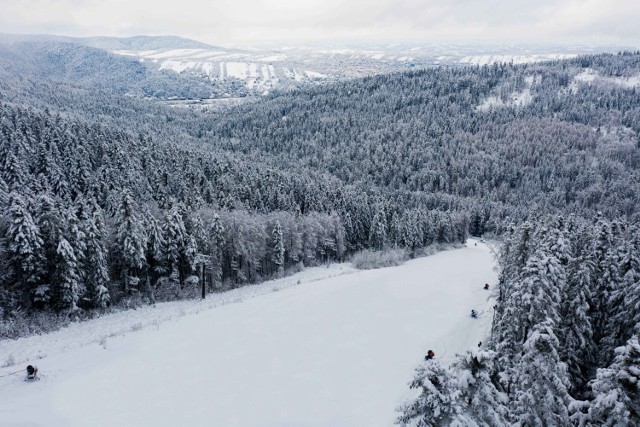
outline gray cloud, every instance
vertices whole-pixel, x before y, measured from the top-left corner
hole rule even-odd
[[[494,41],[507,42],[530,41],[559,42],[566,41],[640,43],[640,2],[634,0],[372,0],[365,2],[361,0],[184,0],[167,2],[156,0],[1,0],[0,31],[22,33],[51,33],[76,36],[100,35],[173,34],[194,38],[216,44],[251,44],[268,42],[289,44],[330,41],[352,42],[381,41],[399,42],[456,41]]]

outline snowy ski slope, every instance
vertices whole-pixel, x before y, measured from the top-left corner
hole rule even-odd
[[[9,352],[15,354],[16,365],[0,369],[0,425],[80,426],[393,426],[396,407],[413,393],[407,386],[415,368],[430,347],[440,360],[449,361],[456,353],[475,346],[489,334],[493,302],[481,285],[497,283],[493,256],[486,245],[472,241],[465,247],[414,260],[402,266],[368,271],[356,271],[344,265],[311,269],[294,276],[215,296],[204,302],[169,303],[86,322],[46,336],[0,342],[0,363]],[[43,379],[34,383],[23,382],[23,373],[2,377],[26,366],[26,361],[38,364]],[[468,317],[472,307],[484,314],[478,320]],[[136,321],[125,333],[128,316]],[[161,318],[157,313],[175,313]]]

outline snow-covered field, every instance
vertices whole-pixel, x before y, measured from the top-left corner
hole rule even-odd
[[[589,85],[596,84],[607,84],[621,87],[625,89],[629,89],[640,88],[640,74],[627,77],[613,77],[603,76],[593,69],[587,68],[575,76],[570,86],[570,90],[574,93],[577,93],[580,84],[585,84]]]
[[[300,274],[214,296],[204,301],[184,301],[120,313],[72,326],[53,334],[0,343],[1,359],[11,355],[17,365],[0,369],[0,425],[90,426],[392,426],[397,405],[413,393],[407,386],[415,368],[430,347],[444,361],[485,339],[489,331],[493,304],[481,285],[497,283],[493,257],[487,245],[470,241],[469,246],[410,261],[403,266],[359,272],[346,265],[308,269]],[[22,371],[28,362],[37,364],[41,373],[40,382],[24,383]],[[482,313],[480,319],[471,319],[468,314],[473,307]]]
[[[478,65],[487,65],[495,63],[512,63],[517,64],[532,63],[555,60],[576,58],[578,54],[560,53],[551,53],[547,54],[525,54],[519,55],[515,54],[499,55],[475,55],[465,56],[458,61],[463,64]]]

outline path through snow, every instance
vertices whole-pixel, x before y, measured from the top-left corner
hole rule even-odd
[[[237,291],[235,297],[217,296],[221,301],[172,303],[136,312],[128,312],[72,326],[57,333],[16,341],[0,342],[0,358],[11,350],[19,360],[48,354],[36,362],[42,373],[42,381],[26,384],[19,375],[0,378],[0,425],[134,426],[391,426],[396,416],[395,408],[412,393],[406,385],[427,350],[431,347],[439,358],[449,361],[456,353],[475,346],[488,335],[493,305],[482,285],[496,283],[493,256],[486,245],[470,241],[468,247],[413,260],[402,266],[368,271],[355,271],[344,265],[323,270],[334,277],[296,284],[298,275],[253,287],[253,299],[248,291]],[[130,332],[107,338],[104,346],[94,342],[114,330],[114,324]],[[129,316],[139,316],[140,330],[126,326]],[[485,312],[480,319],[470,319],[470,308]],[[0,368],[0,377],[23,366]],[[157,315],[178,310],[182,317]],[[300,277],[317,277],[316,273],[302,272]]]

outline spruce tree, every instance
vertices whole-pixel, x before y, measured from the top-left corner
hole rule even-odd
[[[564,426],[569,425],[569,418],[568,407],[572,400],[568,392],[569,381],[565,364],[561,362],[557,350],[560,344],[554,333],[554,326],[552,321],[546,321],[535,325],[523,347],[523,355],[516,367],[514,381],[515,391],[512,403],[512,416],[519,425],[534,426]]]
[[[283,238],[283,233],[282,228],[279,221],[277,221],[273,228],[272,233],[272,248],[271,261],[275,264],[278,274],[281,274],[284,269],[285,253]]]
[[[63,235],[64,229],[63,219],[59,209],[52,197],[48,194],[42,194],[38,197],[37,210],[37,224],[42,236],[43,244],[44,261],[41,265],[41,268],[43,277],[42,281],[46,284],[50,284],[56,268],[55,262],[57,255],[57,251],[61,236]]]
[[[214,286],[221,284],[223,271],[222,268],[223,256],[223,252],[225,245],[224,228],[221,223],[219,215],[215,213],[211,225],[209,235],[210,235],[211,257],[211,267]]]
[[[83,228],[86,239],[85,268],[85,284],[87,293],[86,298],[92,307],[103,308],[109,305],[111,300],[110,294],[108,288],[109,278],[107,260],[107,252],[104,241],[106,235],[104,222],[101,210],[94,200],[91,209],[82,221]]]
[[[76,309],[79,296],[78,293],[79,279],[76,258],[72,247],[64,237],[61,237],[58,245],[55,263],[56,267],[51,287],[51,305],[58,311],[68,310],[72,311]]]
[[[16,282],[26,286],[22,290],[27,292],[31,291],[33,287],[39,283],[41,279],[41,265],[43,261],[43,241],[41,237],[40,231],[28,209],[27,203],[23,196],[15,192],[11,192],[9,200],[9,208],[5,216],[8,225],[6,237],[8,244],[9,259],[16,276]]]
[[[164,250],[166,244],[160,222],[152,216],[148,214],[147,219],[147,227],[146,233],[148,237],[147,241],[146,256],[147,264],[149,268],[150,286],[155,287],[159,277],[166,272],[166,267]]]
[[[115,238],[117,255],[119,260],[123,282],[123,290],[127,293],[129,290],[130,286],[139,282],[138,276],[146,265],[145,251],[146,247],[146,237],[144,227],[137,211],[137,207],[129,191],[125,189],[116,217],[116,234]]]
[[[165,244],[166,245],[164,250],[168,271],[172,277],[177,279],[181,287],[184,280],[182,267],[181,264],[187,243],[188,239],[182,216],[178,207],[174,205],[166,214],[162,226],[162,228]]]
[[[507,406],[508,398],[506,394],[498,390],[493,379],[496,370],[494,364],[496,356],[495,352],[488,350],[475,349],[458,356],[453,366],[457,371],[461,393],[461,398],[465,412],[469,418],[479,425],[495,426],[508,425],[508,412]]]
[[[417,367],[414,378],[409,384],[411,389],[420,390],[420,395],[412,401],[404,403],[398,410],[402,414],[397,418],[396,423],[402,426],[461,426],[466,425],[461,402],[461,394],[456,379],[452,371],[434,360],[430,360]]]
[[[595,266],[590,257],[581,254],[570,262],[568,269],[567,287],[562,297],[561,316],[559,335],[562,345],[559,350],[562,360],[566,362],[571,380],[571,391],[581,391],[584,387],[592,365],[594,363],[595,347],[590,309],[591,291],[593,286]]]
[[[606,330],[606,336],[603,340],[603,344],[614,348],[624,344],[632,334],[633,327],[640,322],[640,288],[640,233],[634,230],[632,237],[621,245],[619,266],[618,270],[620,277],[619,284],[612,292],[608,299],[609,315]]]
[[[386,227],[386,217],[384,207],[382,204],[379,204],[375,214],[372,221],[370,230],[369,239],[369,246],[377,250],[381,250],[385,245],[387,236]]]
[[[629,339],[625,345],[615,350],[615,357],[610,367],[598,369],[596,379],[591,382],[591,387],[595,396],[589,410],[589,421],[591,426],[622,427],[636,427],[640,425],[640,344],[636,334]],[[640,332],[640,325],[637,329]]]

